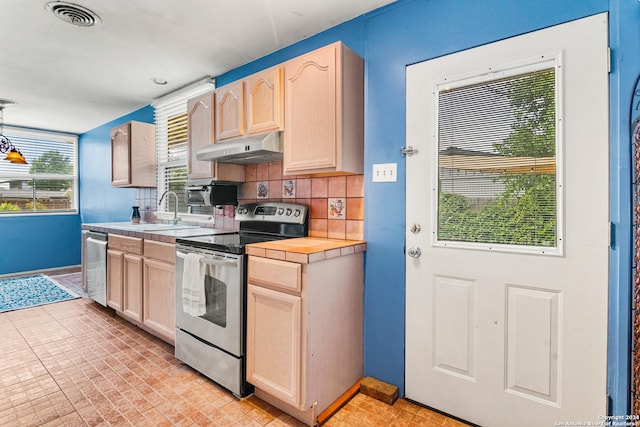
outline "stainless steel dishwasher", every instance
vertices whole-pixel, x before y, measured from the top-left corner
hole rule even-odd
[[[89,297],[100,304],[106,307],[107,303],[106,291],[107,281],[107,234],[93,231],[85,231],[86,235],[86,245],[85,250],[86,258],[83,266],[86,270],[84,275],[85,281],[84,286]]]

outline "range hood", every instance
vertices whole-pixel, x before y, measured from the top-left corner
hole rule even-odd
[[[283,154],[282,132],[278,131],[256,136],[252,136],[230,141],[220,142],[209,146],[196,152],[196,159],[203,161],[215,161],[224,163],[251,164],[262,163],[282,160]]]

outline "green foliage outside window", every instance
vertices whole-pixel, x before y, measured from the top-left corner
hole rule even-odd
[[[73,173],[73,165],[70,158],[63,156],[59,151],[49,151],[44,153],[32,162],[30,169],[30,174],[48,174],[46,173],[68,175]],[[68,180],[46,180],[38,180],[39,187],[51,191],[66,190],[72,187],[72,183]]]
[[[12,203],[6,202],[2,202],[4,203],[0,203],[0,211],[18,211],[20,210],[19,206]]]

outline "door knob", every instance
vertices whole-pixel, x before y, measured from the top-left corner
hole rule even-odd
[[[421,255],[421,251],[419,247],[410,247],[408,250],[407,254],[411,257],[414,258],[419,258]]]

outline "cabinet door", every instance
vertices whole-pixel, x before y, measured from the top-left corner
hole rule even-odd
[[[214,128],[215,115],[214,92],[210,92],[189,100],[187,108],[188,120],[188,179],[209,178],[215,177],[215,163],[208,161],[198,161],[196,158],[197,151],[215,142],[215,126]]]
[[[142,289],[143,267],[143,260],[142,256],[125,253],[123,263],[123,313],[135,321],[142,322]]]
[[[245,79],[246,113],[246,128],[247,134],[253,134],[282,129],[283,115],[283,96],[282,73],[281,67],[275,67],[259,73],[257,73]]]
[[[302,409],[303,401],[301,382],[302,361],[301,324],[302,319],[301,304],[301,297],[279,292],[249,284],[248,289],[247,314],[247,381],[266,392],[286,403]]]
[[[108,249],[107,252],[107,305],[112,308],[118,311],[122,311],[123,291],[123,287],[124,253],[116,250]]]
[[[243,82],[239,81],[226,85],[216,90],[216,119],[215,123],[216,131],[216,141],[241,136],[245,133],[244,122],[244,105]]]
[[[173,264],[148,258],[145,258],[144,263],[143,286],[143,323],[160,336],[169,341],[175,342],[175,268]]]
[[[111,140],[111,160],[112,186],[128,186],[131,182],[131,144],[130,146],[131,128],[130,123],[126,123],[112,129],[110,134]]]
[[[338,46],[333,44],[287,62],[284,69],[285,77],[285,114],[284,155],[283,164],[285,174],[318,169],[336,168],[337,163],[337,123],[338,117],[337,98],[336,59],[338,52]]]

